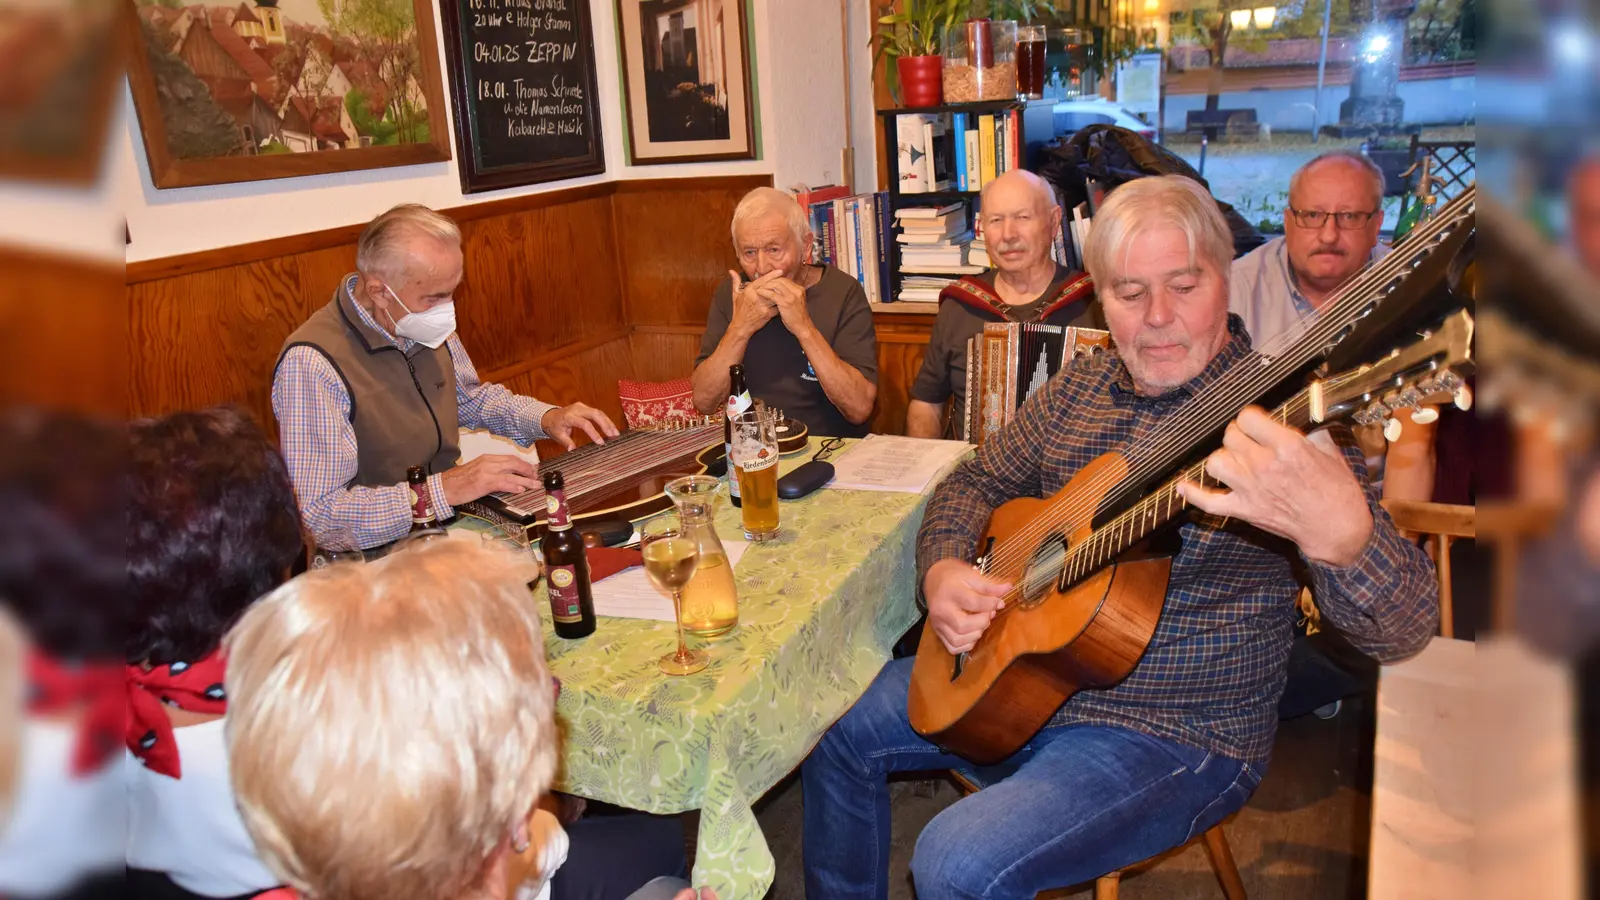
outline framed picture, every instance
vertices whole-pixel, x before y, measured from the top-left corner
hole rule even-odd
[[[750,83],[743,0],[616,0],[622,53],[629,164],[638,165],[754,158],[753,118],[750,106]]]
[[[128,77],[154,185],[167,188],[250,181],[444,161],[450,156],[431,0],[239,0],[231,3],[186,5],[180,0],[125,0],[135,13],[124,18],[131,33]]]
[[[589,2],[531,4],[520,0],[440,0],[449,70],[460,177],[464,194],[601,173],[606,169],[602,146]]]

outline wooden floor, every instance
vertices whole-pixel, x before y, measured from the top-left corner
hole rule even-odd
[[[1272,766],[1250,803],[1225,829],[1251,900],[1351,900],[1365,896],[1372,739],[1370,699],[1347,702],[1339,716],[1326,722],[1310,716],[1280,725]],[[797,778],[792,778],[769,796],[757,812],[777,861],[777,877],[768,900],[804,900],[801,866],[801,791]],[[911,849],[922,826],[960,795],[943,780],[932,782],[932,795],[912,781],[893,784],[893,838],[890,900],[909,900],[913,896],[908,873]],[[1203,847],[1196,845],[1151,869],[1124,879],[1121,895],[1126,900],[1222,900]],[[1051,897],[1089,898],[1093,890],[1087,887],[1051,893]]]

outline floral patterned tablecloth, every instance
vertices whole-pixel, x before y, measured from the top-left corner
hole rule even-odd
[[[658,672],[657,659],[674,646],[675,632],[669,623],[601,617],[595,634],[575,642],[549,637],[546,647],[552,670],[563,683],[558,709],[566,740],[560,790],[656,814],[701,810],[693,883],[714,888],[722,900],[757,900],[774,879],[774,861],[751,806],[801,762],[828,728],[860,697],[890,655],[891,647],[916,619],[914,545],[927,497],[903,493],[822,490],[781,506],[781,536],[770,542],[751,544],[734,569],[740,604],[738,626],[722,639],[689,641],[710,651],[710,667],[695,675],[673,678]],[[722,502],[715,523],[722,539],[742,538],[738,510]],[[807,459],[784,460],[785,472]]]

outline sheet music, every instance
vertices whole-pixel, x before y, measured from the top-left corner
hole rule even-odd
[[[639,566],[618,573],[593,584],[592,591],[596,615],[617,618],[628,618],[672,622],[674,618],[671,595],[657,588],[649,579],[643,567]],[[722,540],[723,545],[728,557],[730,566],[736,566],[748,546],[748,542],[741,540]]]
[[[838,490],[865,490],[922,493],[936,480],[944,475],[975,446],[966,442],[871,434],[834,461],[835,476],[825,487]]]

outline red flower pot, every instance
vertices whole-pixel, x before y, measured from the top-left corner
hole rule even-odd
[[[905,107],[929,107],[939,105],[942,101],[942,75],[943,63],[942,56],[931,56],[897,57],[896,62]]]

